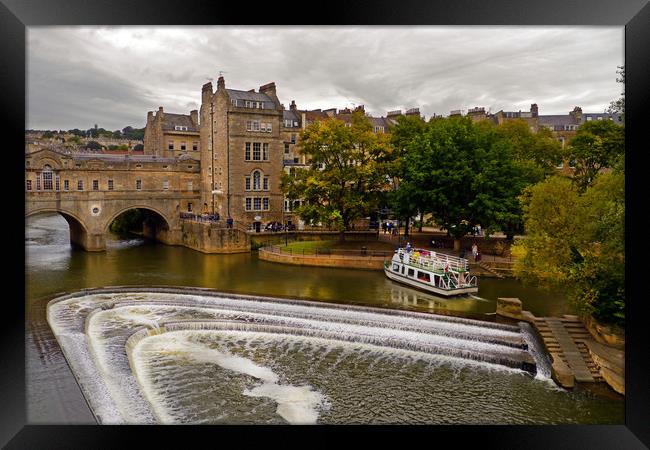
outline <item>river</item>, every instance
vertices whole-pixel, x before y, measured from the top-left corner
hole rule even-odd
[[[207,287],[226,292],[313,300],[330,303],[344,303],[425,312],[435,312],[465,317],[492,320],[497,297],[517,297],[523,300],[524,308],[539,316],[568,314],[562,292],[544,290],[523,284],[515,280],[481,279],[477,296],[456,299],[443,299],[394,284],[379,271],[297,267],[260,261],[255,253],[230,255],[206,255],[186,248],[167,246],[138,239],[109,239],[106,252],[91,253],[70,249],[67,222],[58,215],[43,214],[30,219],[26,225],[27,379],[27,408],[29,423],[94,423],[93,416],[45,318],[46,301],[57,293],[101,286],[154,285]],[[395,408],[405,408],[414,401],[409,395],[418,387],[424,391],[446,390],[443,397],[422,395],[419,414],[403,413],[408,423],[624,423],[624,399],[603,385],[564,391],[549,383],[524,376],[454,365],[434,369],[413,364],[404,372],[401,356],[381,357],[387,373],[395,373],[390,382],[401,384],[405,396],[395,399]],[[365,397],[374,414],[355,414],[352,406],[343,414],[334,414],[331,409],[321,411],[321,419],[328,423],[392,423],[395,416],[381,414],[381,388]],[[351,378],[360,364],[373,365],[364,359],[339,366],[340,375],[314,374],[309,383],[316,385],[331,398],[349,399],[352,392],[341,386],[340,377]],[[195,333],[211,345],[224,345],[242,357],[249,354],[233,346],[233,336]],[[271,423],[282,420],[267,411],[267,416],[241,416],[230,410],[230,418],[236,422]],[[489,398],[473,405],[488,412],[481,422],[469,408],[458,408],[460,392],[465,392],[469,403],[479,398]],[[322,360],[342,350],[332,347],[328,352],[301,342],[296,344],[301,354],[312,354]],[[287,359],[277,342],[263,342],[269,361]],[[366,385],[387,384],[381,375],[367,373],[361,381]],[[256,397],[238,395],[237,401],[255,405]],[[295,362],[295,351],[289,364],[296,373],[306,368]],[[147,362],[142,369],[148,373],[160,369]],[[265,397],[261,410],[275,403]],[[172,341],[162,340],[155,345],[172,345]],[[182,372],[184,377],[193,376],[191,370]],[[440,417],[441,412],[448,411],[447,417]]]

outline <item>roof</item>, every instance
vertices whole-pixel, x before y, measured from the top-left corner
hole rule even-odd
[[[163,130],[174,130],[176,126],[183,126],[187,127],[187,131],[191,131],[198,132],[198,130],[192,122],[190,115],[179,114],[169,113],[164,113],[162,127]]]
[[[616,123],[622,123],[623,119],[620,114],[600,113],[583,113],[580,122],[581,124],[586,122],[588,117],[591,117],[591,120],[609,120],[610,118]]]
[[[257,92],[245,91],[230,89],[226,89],[227,94],[231,100],[244,100],[263,102],[265,109],[275,109],[276,107],[275,103],[272,98],[265,94]]]
[[[283,120],[295,120],[300,121],[300,115],[296,112],[289,110],[283,110]]]
[[[579,123],[575,119],[575,117],[566,113],[565,115],[538,115],[538,125],[560,125],[562,126],[567,125],[576,125]]]

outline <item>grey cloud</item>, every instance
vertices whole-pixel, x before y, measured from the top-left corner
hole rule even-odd
[[[496,111],[526,109],[535,101],[543,114],[565,113],[578,104],[586,111],[601,111],[621,93],[621,86],[616,81],[616,66],[623,63],[623,28],[609,27],[234,27],[97,27],[30,27],[28,35],[28,126],[36,128],[69,128],[90,126],[95,123],[110,129],[143,125],[147,111],[162,106],[168,111],[185,113],[199,107],[201,86],[209,78],[216,79],[219,71],[224,71],[227,87],[247,90],[275,80],[281,101],[286,105],[294,99],[300,108],[323,108],[365,104],[368,111],[379,116],[389,110],[419,106],[424,115],[448,114],[450,110],[484,106]]]

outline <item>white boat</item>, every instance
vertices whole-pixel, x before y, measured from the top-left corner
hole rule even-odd
[[[384,270],[387,277],[392,280],[433,293],[446,296],[474,293],[478,292],[477,277],[470,275],[468,268],[468,260],[438,252],[418,248],[408,249],[400,247],[395,251],[392,260],[384,262]]]

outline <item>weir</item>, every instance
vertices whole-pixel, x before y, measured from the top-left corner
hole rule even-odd
[[[135,341],[154,335],[170,335],[182,331],[190,333],[192,339],[206,339],[217,343],[237,336],[236,344],[229,343],[237,352],[241,341],[246,352],[252,351],[250,346],[272,352],[278,346],[322,346],[352,351],[350,358],[367,361],[366,352],[376,355],[369,360],[371,365],[408,354],[413,358],[472,366],[477,365],[477,371],[501,366],[505,371],[515,369],[540,374],[537,368],[539,361],[530,351],[531,342],[519,326],[493,323],[431,314],[294,300],[225,294],[202,289],[150,288],[104,288],[74,293],[52,300],[48,305],[48,319],[87,397],[102,423],[153,423],[161,419],[142,394],[143,383],[150,385],[150,380],[143,381],[139,368],[149,362],[135,362],[131,354]],[[175,371],[185,371],[182,359],[174,359],[167,361]],[[327,359],[334,350],[315,352],[315,357]],[[294,389],[274,384],[273,389]],[[161,370],[155,364],[149,370]],[[73,344],[68,337],[76,336]],[[180,388],[175,385],[170,392]]]

